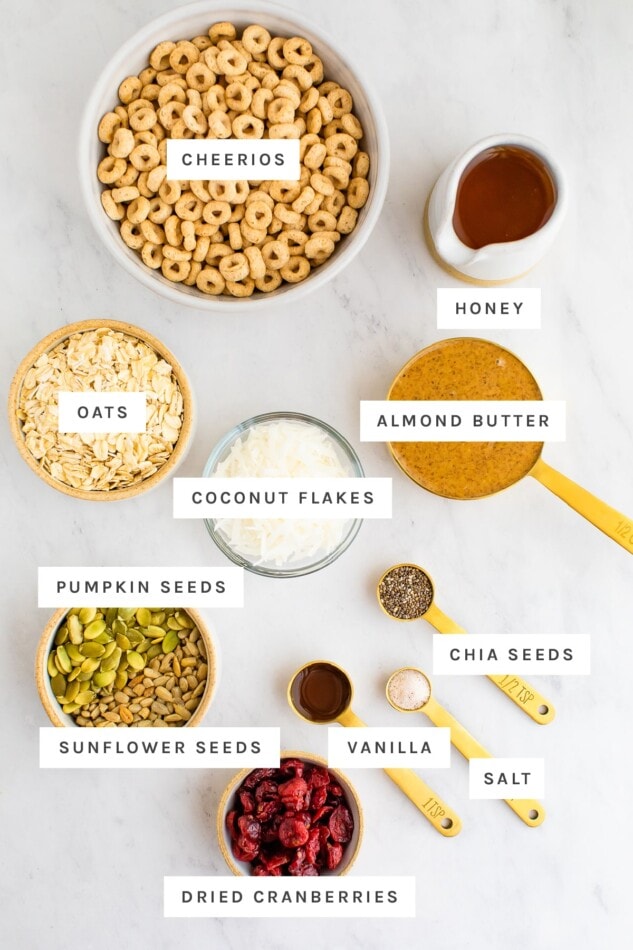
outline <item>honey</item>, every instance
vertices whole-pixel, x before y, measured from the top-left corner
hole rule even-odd
[[[557,199],[555,186],[547,166],[535,153],[522,147],[503,145],[485,149],[466,166],[459,181],[453,217],[453,226],[456,234],[462,243],[473,249],[478,249],[487,245],[521,240],[542,228],[552,215]]]
[[[318,723],[331,722],[337,719],[349,705],[352,697],[351,684],[343,671],[331,664],[316,662],[302,669],[293,679],[290,690],[291,700],[297,711],[308,720]]]

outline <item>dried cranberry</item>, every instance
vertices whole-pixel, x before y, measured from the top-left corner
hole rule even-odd
[[[320,852],[321,844],[320,834],[318,828],[313,828],[309,833],[309,837],[305,847],[306,859],[307,862],[312,865],[316,864]]]
[[[350,841],[354,828],[354,821],[350,811],[344,805],[340,805],[331,813],[328,823],[330,834],[334,841],[340,843],[346,843]]]
[[[326,805],[317,810],[313,816],[313,824],[315,824],[325,817],[329,815],[333,810],[333,805]]]
[[[255,770],[248,775],[244,781],[242,787],[246,789],[251,789],[265,779],[270,778],[276,774],[278,770],[271,768],[261,768]]]
[[[319,876],[319,872],[315,866],[309,864],[305,864],[301,866],[297,876]]]
[[[252,794],[247,790],[242,788],[238,793],[238,797],[244,814],[252,814],[255,808],[255,802]]]
[[[309,835],[308,830],[304,822],[291,818],[286,818],[281,823],[279,827],[279,840],[284,847],[297,848],[303,845],[307,842]]]
[[[341,844],[330,844],[329,841],[326,845],[327,850],[326,865],[329,870],[334,870],[341,862],[343,855],[343,848]]]
[[[316,788],[314,789],[325,787],[330,783],[331,777],[327,769],[314,766],[311,770],[307,779],[311,787]]]
[[[284,777],[286,777],[294,772],[294,776],[299,778],[302,777],[305,767],[305,763],[298,759],[283,759],[280,764],[280,771]]]
[[[290,862],[293,856],[291,851],[283,849],[278,849],[274,851],[265,853],[260,855],[263,864],[269,869],[280,867]]]
[[[278,841],[278,829],[284,817],[280,814],[276,814],[270,822],[262,828],[262,841],[268,843],[274,842]]]
[[[263,780],[255,789],[255,799],[259,802],[266,800],[275,800],[278,796],[278,784],[270,780]]]
[[[246,838],[241,837],[236,841],[232,841],[232,848],[233,854],[238,861],[250,862],[258,855],[258,846]],[[241,845],[247,844],[246,848]]]
[[[311,808],[316,811],[325,805],[327,797],[327,789],[325,786],[315,787],[312,793],[311,800]]]
[[[245,815],[236,820],[240,833],[254,842],[260,841],[261,833],[261,823],[249,816]]]
[[[335,798],[342,798],[344,794],[343,790],[341,786],[335,782],[331,782],[328,788],[328,793],[330,797]]]
[[[227,813],[226,820],[226,826],[230,836],[233,841],[238,837],[238,832],[236,824],[237,810],[232,810]]]
[[[264,801],[257,804],[255,811],[255,818],[264,823],[268,821],[281,811],[283,807],[279,800],[273,801]]]
[[[294,778],[280,785],[278,790],[281,800],[286,807],[296,811],[301,811],[305,806],[305,800],[308,789],[307,784],[303,778]]]
[[[302,847],[298,847],[293,861],[289,864],[288,869],[289,874],[293,876],[300,876],[302,867],[304,866],[305,860],[305,851]]]

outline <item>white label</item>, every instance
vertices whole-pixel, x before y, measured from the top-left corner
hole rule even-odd
[[[354,876],[349,877],[327,876],[294,878],[214,876],[184,876],[164,878],[164,917],[245,918],[415,918],[416,881],[414,876]],[[342,946],[335,941],[334,946]]]
[[[209,607],[232,608],[243,607],[244,589],[244,570],[239,567],[97,567],[47,566],[38,568],[38,607],[108,606],[127,607]]]
[[[586,634],[556,635],[545,634],[499,635],[434,634],[433,639],[433,675],[454,675],[507,674],[509,682],[512,674],[573,675],[590,675],[590,636]]]
[[[167,180],[208,180],[212,181],[263,180],[300,180],[300,143],[298,139],[178,139],[168,138],[167,143]]]
[[[278,768],[280,761],[280,729],[276,727],[215,727],[128,729],[99,729],[40,727],[40,768],[66,768],[123,769],[146,768],[166,769],[185,768]]]
[[[340,729],[336,727],[328,728],[328,764],[335,768],[379,768],[404,766],[414,768],[449,768],[451,751],[450,728],[418,727],[407,728],[388,727],[382,728],[369,727]]]
[[[549,400],[489,400],[481,401],[459,400],[436,401],[424,400],[377,400],[360,402],[360,441],[365,442],[383,442],[387,441],[408,442],[554,442],[565,441],[565,401]]]
[[[58,432],[63,433],[137,433],[146,431],[146,410],[147,398],[145,393],[133,392],[79,392],[59,391],[58,396]]]
[[[392,478],[284,478],[278,477],[232,478],[210,477],[206,478],[173,478],[173,518],[272,518],[325,520],[359,518],[392,518]]]
[[[437,327],[442,330],[479,329],[487,330],[520,329],[539,329],[541,325],[541,290],[536,288],[523,289],[519,288],[437,288]]]
[[[469,761],[469,798],[474,799],[541,799],[545,797],[544,758],[474,758]]]

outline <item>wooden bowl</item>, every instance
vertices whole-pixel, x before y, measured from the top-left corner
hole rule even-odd
[[[362,841],[364,830],[363,812],[359,797],[354,787],[346,776],[340,771],[328,766],[326,759],[311,753],[283,750],[280,755],[280,759],[295,758],[326,769],[334,776],[343,789],[347,803],[354,820],[354,829],[352,837],[345,849],[342,860],[338,867],[332,871],[323,870],[320,876],[344,876],[349,872],[357,857]],[[246,768],[233,776],[223,793],[218,806],[216,823],[219,846],[227,865],[235,876],[250,876],[250,864],[236,859],[232,853],[230,837],[226,827],[226,816],[233,807],[237,790],[248,775],[252,772],[254,768]]]
[[[111,501],[134,497],[154,488],[163,480],[172,474],[185,457],[193,433],[194,415],[193,394],[184,370],[172,354],[160,341],[147,331],[129,323],[110,320],[86,320],[63,326],[49,334],[36,345],[21,362],[13,378],[9,393],[9,419],[11,431],[19,452],[32,470],[50,486],[72,497],[96,501]],[[17,416],[22,385],[26,374],[41,355],[49,351],[74,334],[105,327],[122,332],[147,344],[171,366],[183,397],[183,419],[179,437],[169,458],[157,471],[147,478],[126,487],[107,491],[76,489],[54,478],[42,468],[26,446],[20,421]]]
[[[60,608],[53,615],[48,622],[40,638],[35,663],[35,679],[40,699],[48,717],[54,726],[61,727],[84,728],[77,725],[71,715],[64,713],[51,688],[50,679],[47,668],[48,657],[56,634],[67,614],[69,608]],[[181,728],[200,725],[210,705],[218,681],[218,653],[210,633],[201,614],[196,610],[189,608],[180,608],[191,617],[199,631],[206,648],[208,670],[206,687],[197,708],[191,717]]]

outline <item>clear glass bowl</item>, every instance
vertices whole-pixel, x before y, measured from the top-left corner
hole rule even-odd
[[[347,440],[329,425],[311,416],[294,412],[273,412],[255,416],[234,427],[219,441],[210,454],[203,472],[203,477],[210,477],[220,463],[228,456],[235,441],[257,426],[263,423],[285,420],[298,421],[317,427],[328,435],[334,444],[342,464],[348,471],[350,477],[365,477],[362,465],[355,451]],[[232,549],[227,540],[217,528],[215,519],[205,519],[206,528],[219,549],[236,564],[251,572],[267,577],[292,577],[305,575],[318,571],[335,561],[351,544],[360,528],[363,519],[351,519],[345,523],[345,528],[340,541],[335,548],[327,553],[317,552],[313,557],[291,562],[281,566],[270,562],[254,563],[241,554]]]

